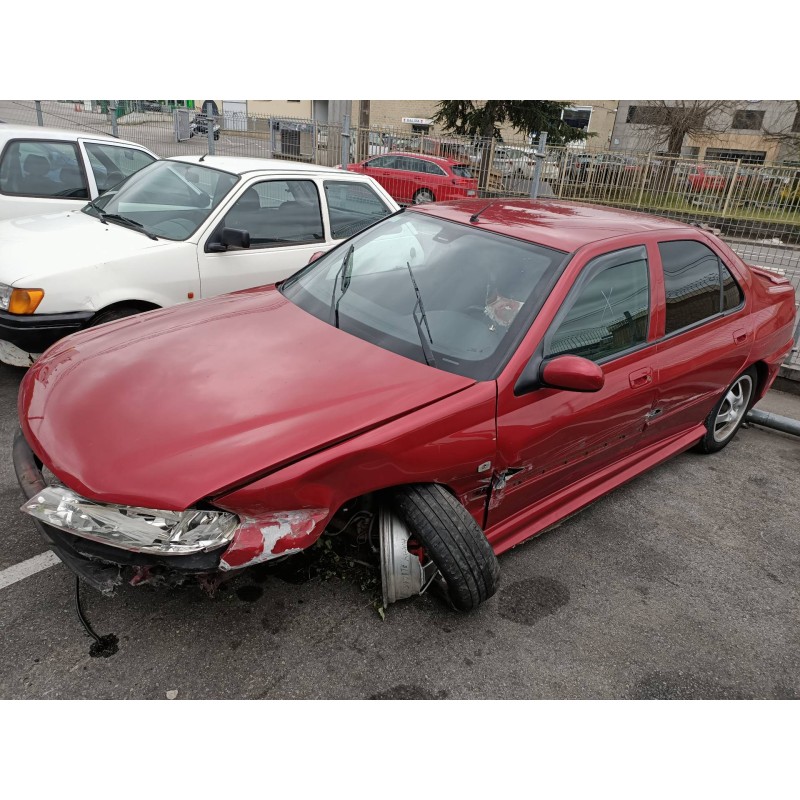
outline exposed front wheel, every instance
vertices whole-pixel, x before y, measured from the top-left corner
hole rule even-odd
[[[491,546],[480,528],[461,503],[441,486],[434,484],[416,484],[397,488],[388,493],[387,505],[381,512],[380,521],[381,567],[384,604],[422,593],[430,585],[438,581],[457,610],[467,611],[473,609],[493,595],[499,583],[499,565]]]
[[[420,189],[414,194],[413,199],[413,204],[419,204],[433,202],[435,201],[435,197],[431,191],[427,189]]]
[[[732,440],[742,423],[753,399],[757,377],[755,368],[751,367],[738,377],[724,393],[706,420],[706,434],[698,444],[697,448],[700,452],[707,453],[717,452],[723,448]]]

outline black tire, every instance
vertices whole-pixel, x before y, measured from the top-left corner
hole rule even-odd
[[[449,598],[455,608],[462,611],[472,610],[495,593],[499,582],[499,564],[491,546],[480,528],[464,507],[444,487],[434,484],[415,484],[397,488],[391,492],[390,501],[396,514],[401,518],[420,542],[446,582]]]
[[[705,422],[706,433],[696,446],[696,450],[705,454],[715,453],[723,449],[734,437],[744,421],[747,412],[753,404],[758,384],[757,372],[755,367],[750,367],[737,377],[721,396],[710,413]],[[724,407],[734,410],[729,395],[735,397],[741,392],[741,405],[736,408],[735,418],[729,423],[718,428],[719,422],[718,418]]]
[[[137,314],[142,313],[142,309],[131,306],[120,306],[107,311],[101,312],[94,317],[89,324],[89,327],[92,327],[121,319]]]
[[[418,204],[430,202],[435,202],[435,196],[431,190],[427,189],[420,189],[414,194],[413,199],[413,204]]]

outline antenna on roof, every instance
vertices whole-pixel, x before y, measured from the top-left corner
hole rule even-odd
[[[209,153],[206,153],[201,156],[198,163],[202,163],[208,154]]]
[[[474,222],[478,221],[479,216],[491,206],[495,202],[497,198],[494,198],[484,207],[470,217],[469,221],[474,223]]]

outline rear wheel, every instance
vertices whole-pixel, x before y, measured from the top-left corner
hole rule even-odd
[[[420,189],[414,194],[413,199],[413,204],[419,204],[433,202],[435,201],[435,197],[431,191],[427,189]]]
[[[751,367],[738,377],[725,392],[713,409],[706,420],[706,433],[702,440],[698,443],[697,448],[700,452],[709,453],[717,452],[723,448],[732,440],[742,423],[754,397],[757,377],[755,368]]]
[[[494,594],[499,583],[499,564],[491,546],[479,526],[460,502],[441,486],[434,484],[416,484],[397,488],[389,494],[389,503],[391,510],[401,522],[393,541],[385,541],[398,553],[404,548],[419,557],[422,572],[420,589],[440,575],[452,605],[458,610],[467,611],[476,607]],[[390,589],[405,578],[407,571],[401,559],[382,558],[382,565],[385,600],[387,585]],[[395,574],[386,574],[392,563],[398,564]],[[405,537],[405,541],[398,541],[398,536]],[[415,539],[420,545],[415,548]]]

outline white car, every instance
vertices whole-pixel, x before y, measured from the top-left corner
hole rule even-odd
[[[26,367],[46,348],[68,333],[141,312],[282,280],[306,265],[314,254],[324,251],[400,208],[387,192],[370,177],[335,169],[279,160],[205,156],[182,156],[153,162],[115,189],[73,211],[0,221],[0,362]]]
[[[534,177],[536,165],[535,150],[527,148],[503,147],[495,150],[495,161],[502,162],[501,174],[514,176],[529,180]],[[557,155],[553,154],[544,158],[540,175],[541,180],[551,181],[557,180],[560,174]]]
[[[3,124],[0,128],[0,219],[5,219],[79,208],[139,170],[158,159],[157,155],[140,145],[103,134],[30,126]]]

